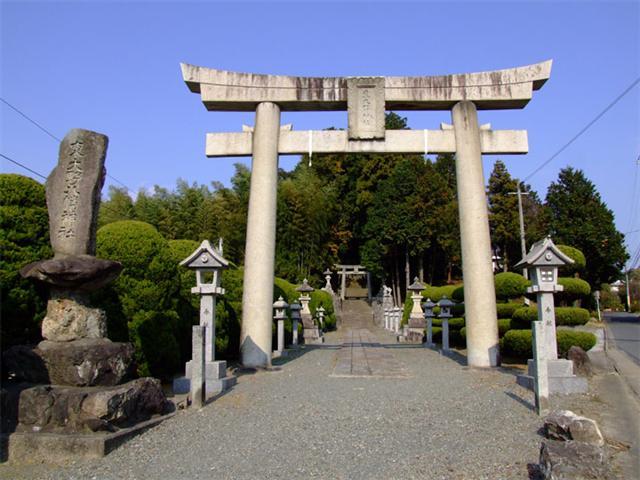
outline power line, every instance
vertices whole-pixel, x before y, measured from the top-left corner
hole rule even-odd
[[[46,180],[48,178],[43,175],[37,172],[17,161],[16,161],[9,157],[1,153],[0,152],[0,156],[13,163],[36,175]]]
[[[18,108],[7,101],[4,98],[0,97],[1,101],[17,113],[35,126],[46,134],[58,142],[62,142],[62,140],[56,136],[33,119],[27,115]],[[107,177],[121,185],[128,190],[133,191],[119,180],[111,175],[107,173]]]
[[[11,158],[4,154],[0,153],[0,156],[13,163],[40,177],[46,181],[47,177],[25,165]],[[124,215],[120,212],[117,212],[107,206],[102,202],[100,202],[100,207],[105,209],[107,211],[116,215]],[[130,218],[131,217],[127,214],[123,216]]]
[[[603,110],[574,136],[555,153],[551,157],[545,161],[524,179],[523,182],[528,180],[553,160],[576,140],[581,136],[620,100],[640,82],[640,77],[639,77],[634,81]]]

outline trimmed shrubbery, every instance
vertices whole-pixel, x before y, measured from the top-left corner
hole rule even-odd
[[[586,259],[582,251],[574,247],[569,246],[560,244],[556,246],[560,251],[572,259],[574,262],[573,264],[565,265],[560,268],[560,272],[566,275],[573,275],[582,272],[586,267]]]
[[[556,325],[561,326],[567,326],[584,325],[589,321],[590,317],[588,310],[582,308],[568,307],[555,307],[555,315]],[[519,329],[531,328],[531,322],[538,320],[538,312],[537,307],[532,306],[518,309],[514,312],[512,319],[512,328]]]
[[[498,299],[507,300],[523,296],[526,292],[526,289],[531,283],[521,275],[513,272],[504,272],[495,275],[494,279],[496,296]]]
[[[15,174],[0,174],[0,337],[2,349],[14,344],[35,343],[41,339],[40,324],[45,313],[46,305],[44,291],[38,291],[32,282],[22,278],[19,273],[20,268],[31,262],[50,258],[52,253],[49,243],[48,216],[45,199],[45,190],[43,185],[28,177]]]
[[[97,231],[97,257],[120,261],[124,267],[120,276],[110,285],[97,295],[107,313],[109,332],[112,339],[131,341],[136,349],[136,360],[139,374],[143,376],[150,375],[167,378],[179,368],[181,354],[176,338],[180,336],[179,317],[176,311],[180,286],[180,277],[168,243],[152,225],[137,221],[120,221],[106,225]]]
[[[556,294],[559,302],[567,304],[571,302],[585,298],[591,293],[591,288],[588,282],[579,278],[569,277],[559,277],[558,280],[559,285],[563,286],[563,291]]]
[[[532,330],[527,330],[518,329],[508,331],[501,341],[501,350],[503,355],[519,358],[526,359],[533,357],[532,348]],[[558,355],[565,358],[568,351],[571,346],[578,346],[586,351],[592,348],[596,342],[596,337],[593,333],[561,329],[557,329],[557,335]]]
[[[517,303],[514,302],[510,303],[496,303],[497,311],[497,315],[498,319],[511,319],[515,311],[523,307],[523,303]]]

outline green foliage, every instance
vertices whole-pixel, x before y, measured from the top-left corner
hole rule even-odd
[[[516,329],[507,331],[503,338],[501,345],[503,355],[524,359],[532,358],[533,354],[532,349],[532,330],[527,330]],[[583,332],[564,329],[557,329],[557,344],[559,356],[566,357],[567,353],[571,346],[577,346],[588,352],[596,343],[596,338],[594,334],[587,332]]]
[[[593,333],[564,329],[557,329],[557,339],[558,355],[566,358],[569,349],[573,346],[577,346],[581,348],[586,352],[595,346],[597,340],[595,335]]]
[[[101,299],[107,312],[110,331],[121,332],[123,326],[116,323],[125,321],[129,339],[135,346],[138,372],[142,376],[151,375],[167,379],[180,367],[181,356],[179,344],[175,338],[180,337],[181,323],[177,311],[177,307],[180,284],[180,277],[168,243],[153,226],[140,221],[121,221],[108,224],[98,230],[97,239],[97,255],[102,258],[120,261],[123,265],[123,271],[119,278],[103,291]]]
[[[581,250],[586,258],[586,265],[583,277],[592,285],[598,285],[615,280],[629,257],[624,246],[624,236],[616,230],[613,213],[602,200],[593,183],[587,179],[582,171],[568,167],[560,171],[558,181],[551,184],[545,201],[550,212],[550,231],[555,242],[572,246]]]
[[[567,326],[584,325],[589,321],[590,317],[589,311],[583,308],[569,307],[555,307],[555,320],[557,326]],[[531,328],[531,322],[538,320],[538,312],[537,307],[524,307],[515,311],[512,318],[512,326],[516,329]]]
[[[513,272],[504,272],[495,275],[494,279],[496,296],[499,299],[507,300],[511,298],[521,297],[526,293],[526,289],[531,283],[521,275]]]
[[[511,319],[504,318],[506,319],[498,319],[498,326],[499,338],[502,338],[507,332],[511,330]],[[466,339],[466,326],[460,329],[460,335],[462,339]]]
[[[623,306],[619,293],[612,292],[610,284],[602,284],[600,287],[600,305],[601,309],[606,309],[614,311],[619,311],[623,310]]]
[[[464,302],[464,288],[463,284],[460,284],[455,287],[458,287],[454,289],[451,294],[451,298],[453,301],[460,302]]]
[[[558,277],[558,284],[563,286],[563,292],[558,292],[557,297],[561,303],[567,303],[587,297],[591,292],[591,287],[587,282],[579,278],[569,277]]]
[[[49,244],[48,221],[44,187],[33,179],[15,174],[0,174],[0,319],[0,333],[1,345],[3,349],[11,345],[26,343],[35,343],[40,340],[40,324],[45,312],[46,304],[43,291],[38,291],[36,286],[29,281],[22,278],[19,273],[20,268],[32,262],[51,258],[52,252]]]
[[[500,344],[501,346],[501,351],[502,355],[507,356],[525,359],[532,358],[532,334],[531,330],[517,329],[513,329],[506,332]]]
[[[432,301],[437,303],[438,301],[446,296],[447,298],[452,299],[455,292],[462,288],[462,284],[456,284],[456,285],[432,286],[428,286],[422,291],[422,295],[425,299],[429,298]]]
[[[573,275],[582,273],[586,267],[586,259],[582,251],[574,247],[566,245],[556,245],[560,251],[572,259],[575,263],[560,267],[560,272],[565,275],[573,276]]]
[[[498,319],[511,319],[515,311],[523,307],[523,303],[497,303],[496,305],[497,309],[497,313]]]

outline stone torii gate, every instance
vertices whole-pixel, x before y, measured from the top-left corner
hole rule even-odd
[[[337,264],[333,266],[337,270],[337,274],[341,276],[340,299],[344,301],[346,297],[346,277],[349,275],[355,275],[360,276],[365,275],[367,283],[367,297],[370,302],[372,297],[371,282],[370,273],[366,270],[364,266],[360,265],[347,265]]]
[[[499,364],[498,337],[487,206],[481,154],[523,154],[528,152],[527,132],[520,130],[491,130],[489,125],[479,126],[477,110],[523,108],[550,77],[551,60],[523,67],[487,72],[440,76],[408,77],[298,77],[239,73],[181,64],[183,77],[190,91],[199,94],[206,109],[213,111],[256,111],[255,128],[235,133],[208,133],[206,140],[207,157],[253,156],[245,256],[241,342],[242,363],[246,366],[270,366],[272,343],[271,309],[273,299],[278,155],[312,153],[455,153],[457,178],[467,334],[468,365],[476,367],[491,367]],[[280,126],[280,111],[346,110],[348,114],[348,131],[295,131]],[[442,124],[439,130],[384,130],[384,110],[452,110],[452,125]]]

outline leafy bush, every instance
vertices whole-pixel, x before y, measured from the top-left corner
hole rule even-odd
[[[432,302],[436,302],[441,299],[445,296],[452,300],[454,291],[455,291],[462,286],[458,284],[456,285],[432,286],[428,286],[421,292],[424,299],[430,298]]]
[[[531,330],[523,330],[517,329],[507,331],[501,342],[501,348],[504,355],[525,359],[532,358],[533,354],[532,349],[532,334]],[[557,329],[557,343],[559,356],[565,357],[568,351],[571,346],[578,346],[587,351],[595,345],[596,341],[596,337],[592,333],[561,329]]]
[[[136,349],[136,358],[139,374],[143,376],[152,375],[167,379],[180,368],[180,348],[176,339],[181,333],[177,307],[180,285],[180,277],[169,244],[152,225],[142,222],[129,220],[110,223],[99,229],[97,235],[97,255],[102,258],[120,261],[124,268],[119,278],[98,294],[108,315],[109,330],[116,339],[126,340],[122,331],[124,327]]]
[[[556,245],[560,251],[575,261],[573,264],[567,265],[560,268],[560,272],[565,275],[573,275],[582,272],[586,267],[586,259],[582,251],[574,247],[569,246],[565,245]]]
[[[586,332],[563,329],[557,329],[557,339],[558,355],[566,358],[569,349],[573,346],[578,346],[585,351],[590,350],[596,343],[596,336],[590,332]]]
[[[464,288],[463,284],[459,284],[455,290],[454,289],[451,295],[451,299],[457,302],[464,302]]]
[[[514,329],[506,332],[501,342],[502,355],[526,359],[532,357],[532,334],[531,330]]]
[[[584,325],[589,321],[590,317],[588,310],[582,308],[568,307],[555,307],[555,318],[557,326],[565,326]],[[532,322],[538,319],[538,312],[537,307],[524,307],[515,311],[512,318],[512,327],[516,329],[530,328]]]
[[[0,174],[0,336],[2,349],[14,344],[35,343],[41,339],[40,325],[46,309],[45,290],[22,278],[19,273],[20,268],[31,262],[47,259],[53,255],[49,242],[48,215],[45,199],[45,190],[43,186],[31,178],[15,174]]]
[[[494,279],[496,296],[499,299],[507,300],[511,298],[521,297],[526,293],[526,289],[531,283],[521,275],[513,272],[503,272],[495,275]]]
[[[502,338],[511,328],[511,319],[498,319],[498,327],[499,337]],[[461,328],[459,333],[462,338],[466,340],[466,326]]]
[[[514,312],[518,309],[523,307],[523,303],[518,303],[513,302],[513,303],[496,303],[497,311],[497,315],[498,319],[508,319],[512,318]]]
[[[558,284],[563,286],[563,292],[558,292],[557,296],[560,302],[569,303],[586,297],[592,292],[589,283],[579,278],[569,277],[558,277]]]

